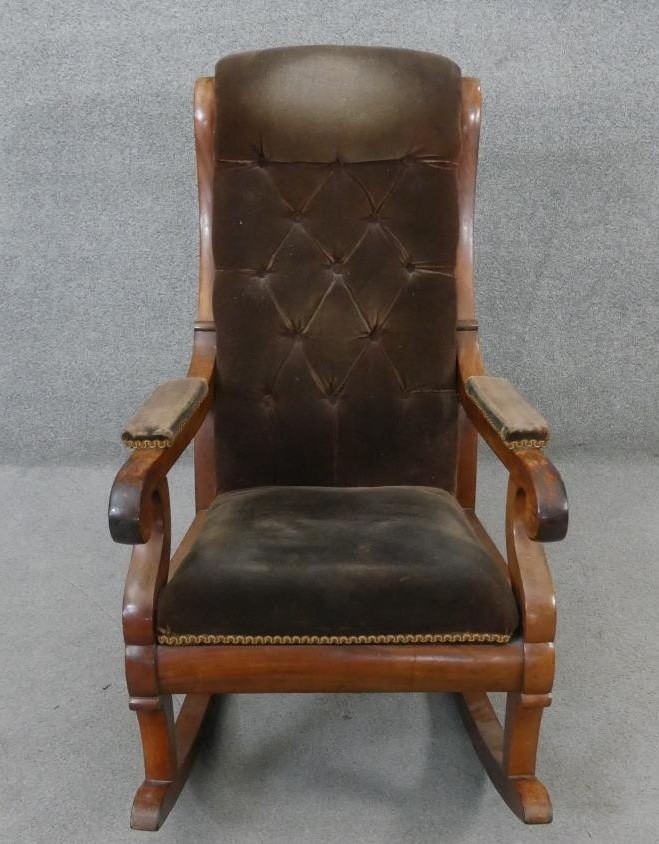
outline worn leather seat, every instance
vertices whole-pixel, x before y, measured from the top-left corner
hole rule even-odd
[[[282,642],[430,642],[453,641],[506,642],[519,624],[515,600],[504,570],[483,549],[454,498],[444,491],[426,487],[279,487],[251,489],[219,495],[210,509],[201,534],[160,597],[158,616],[159,641],[166,644]]]

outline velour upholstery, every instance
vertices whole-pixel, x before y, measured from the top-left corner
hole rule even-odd
[[[519,623],[515,599],[503,568],[485,552],[453,496],[437,488],[404,486],[357,488],[279,486],[243,490],[219,495],[211,507],[199,537],[161,594],[157,616],[160,643],[166,644],[371,643],[380,642],[506,642]]]
[[[191,377],[170,380],[157,387],[136,413],[126,424],[121,436],[123,443],[132,448],[158,447],[162,448],[171,446],[177,433],[191,416],[208,393],[207,382],[203,378]]]
[[[549,426],[544,417],[526,401],[508,380],[491,376],[472,376],[466,380],[465,390],[468,395],[508,447],[545,447],[549,439]]]
[[[216,66],[216,149],[221,156],[233,160],[253,160],[255,151],[266,153],[270,161],[332,163],[337,159],[352,163],[398,159],[411,155],[454,161],[460,149],[460,119],[461,73],[457,65],[442,56],[409,50],[375,47],[301,46],[240,53],[221,59]]]
[[[458,234],[456,164],[460,149],[461,76],[458,66],[440,56],[404,50],[349,47],[299,47],[241,54],[222,59],[216,67],[216,96],[213,246],[216,268],[214,292],[218,378],[215,409],[218,475],[221,491],[268,485],[360,486],[410,484],[455,489],[457,421],[456,372],[456,288],[454,272]]]

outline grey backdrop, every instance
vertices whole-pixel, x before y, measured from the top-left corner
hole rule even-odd
[[[191,107],[193,79],[211,72],[216,58],[233,51],[293,43],[355,43],[403,46],[445,53],[484,82],[486,103],[477,209],[478,304],[489,370],[512,379],[550,417],[558,448],[658,450],[659,205],[657,96],[659,9],[653,2],[414,2],[398,0],[376,3],[313,0],[218,2],[20,2],[2,3],[0,66],[0,269],[3,293],[0,319],[1,440],[5,461],[72,461],[119,456],[118,431],[122,421],[159,381],[185,373],[196,292],[197,230]]]
[[[196,293],[197,232],[191,101],[194,77],[211,72],[216,58],[231,51],[291,43],[357,43],[398,45],[446,53],[484,82],[486,105],[477,211],[478,305],[490,371],[511,377],[550,418],[571,502],[571,529],[566,541],[549,549],[559,605],[556,699],[544,722],[538,771],[553,793],[557,820],[548,830],[524,830],[485,779],[449,700],[437,695],[232,696],[164,831],[153,840],[167,842],[425,844],[466,842],[656,844],[659,817],[657,638],[659,438],[658,147],[659,3],[437,0],[238,2],[0,0],[0,462],[49,464],[0,468],[0,616],[2,620],[0,738],[0,839],[23,844],[147,841],[127,829],[130,799],[140,777],[141,752],[122,677],[120,607],[128,553],[107,534],[106,501],[113,474],[124,455],[117,438],[122,421],[158,382],[186,371]],[[479,516],[501,544],[506,474],[484,459],[479,484]],[[190,464],[172,471],[174,539],[179,540],[192,512]],[[85,460],[101,465],[53,466]]]

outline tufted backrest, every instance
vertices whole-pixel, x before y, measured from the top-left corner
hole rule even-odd
[[[272,484],[329,485],[422,484],[454,490],[457,440],[455,268],[459,225],[456,167],[460,146],[461,70],[444,57],[405,50],[351,47],[300,47],[232,55],[216,64],[216,97],[213,247],[216,269],[213,305],[217,336],[218,391],[215,411],[218,472],[221,490]]]

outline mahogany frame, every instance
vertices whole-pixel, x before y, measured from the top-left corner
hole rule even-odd
[[[521,633],[506,645],[491,644],[302,646],[158,645],[155,614],[158,594],[197,536],[217,490],[213,410],[215,383],[215,333],[212,312],[212,292],[215,272],[211,239],[212,228],[214,80],[206,77],[197,80],[194,97],[194,120],[199,196],[200,246],[198,307],[189,375],[203,377],[209,386],[207,398],[178,434],[171,448],[134,450],[119,471],[111,491],[109,512],[110,528],[114,540],[134,546],[124,594],[123,623],[129,705],[137,714],[144,754],[145,779],[135,795],[130,826],[148,831],[160,828],[186,780],[198,736],[213,695],[228,692],[311,692],[437,691],[457,693],[463,719],[488,774],[510,808],[526,823],[549,823],[553,814],[546,789],[535,776],[536,748],[543,709],[550,704],[554,672],[555,607],[553,586],[541,542],[562,539],[567,529],[567,501],[560,475],[539,449],[507,449],[465,393],[466,378],[485,373],[479,349],[473,287],[473,216],[482,95],[478,79],[464,78],[462,105],[463,145],[458,167],[460,230],[456,270],[458,298],[458,389],[460,401],[457,497],[482,542],[507,571],[520,609]],[[509,472],[506,518],[507,560],[503,559],[475,514],[478,434],[487,442]],[[193,439],[194,447],[196,517],[170,562],[170,523],[167,472]],[[508,692],[504,726],[497,720],[487,692]],[[171,695],[186,693],[182,710],[174,723]]]

